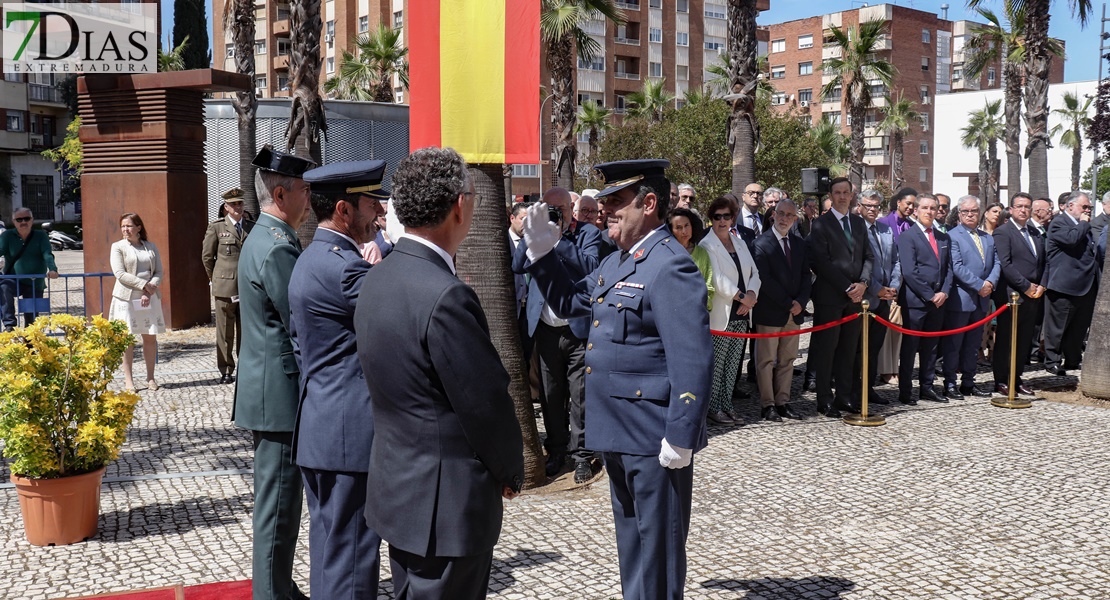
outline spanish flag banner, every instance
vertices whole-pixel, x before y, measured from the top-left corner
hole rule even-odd
[[[539,163],[540,2],[536,0],[420,0],[408,3],[407,27],[410,65],[410,148],[414,150],[429,146],[454,147],[469,163]]]

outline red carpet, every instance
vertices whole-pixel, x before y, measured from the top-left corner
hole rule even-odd
[[[114,599],[125,600],[251,600],[251,581],[247,581],[223,582],[184,587],[180,585],[146,590],[114,593],[90,596],[72,597],[67,600],[110,600]]]

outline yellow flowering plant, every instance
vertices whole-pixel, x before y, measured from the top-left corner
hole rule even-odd
[[[134,341],[125,324],[95,316],[90,320],[74,315],[56,314],[40,318],[27,327],[0,334],[0,441],[12,472],[27,478],[55,478],[81,474],[99,469],[118,457],[139,398],[135,392],[107,390],[108,385],[122,361],[124,352]]]

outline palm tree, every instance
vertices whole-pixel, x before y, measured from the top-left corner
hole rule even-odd
[[[292,75],[290,116],[285,135],[287,148],[299,156],[309,158],[317,163],[321,164],[320,134],[327,131],[319,82],[321,68],[320,47],[320,35],[322,28],[320,13],[320,0],[292,0],[290,16],[291,45],[290,62],[290,71]]]
[[[356,41],[356,54],[344,49],[337,76],[327,79],[324,84],[324,91],[331,96],[341,99],[392,103],[394,99],[393,76],[398,75],[404,88],[408,86],[407,65],[406,56],[409,50],[401,44],[401,30],[393,30],[382,23],[377,31],[361,34]]]
[[[905,182],[903,170],[904,154],[904,136],[909,130],[912,123],[921,119],[921,115],[914,110],[915,103],[905,98],[900,91],[897,101],[892,100],[888,95],[886,99],[885,117],[879,124],[877,129],[892,136],[891,144],[893,153],[892,162],[892,187],[896,190],[901,189]]]
[[[577,105],[575,92],[576,52],[579,59],[588,61],[603,54],[603,48],[597,41],[585,32],[582,26],[597,14],[617,24],[623,23],[623,12],[617,9],[615,0],[542,0],[540,26],[542,40],[545,45],[548,70],[551,78],[553,124],[555,141],[557,184],[567,189],[573,188],[577,150],[575,132]]]
[[[1048,197],[1047,149],[1051,145],[1048,124],[1048,79],[1052,54],[1052,41],[1049,37],[1049,10],[1052,0],[1012,0],[1015,8],[1023,9],[1025,16],[1024,98],[1026,107],[1025,120],[1027,131],[1027,143],[1024,155],[1029,162],[1029,191],[1033,197]],[[1085,25],[1092,8],[1091,0],[1067,0],[1073,15],[1077,15],[1081,24]],[[977,8],[984,0],[968,0],[968,8]]]
[[[998,178],[997,143],[1003,133],[1003,124],[999,114],[1002,100],[996,100],[992,102],[986,102],[984,108],[970,113],[968,125],[961,129],[961,142],[965,148],[974,149],[979,153],[979,168],[980,198],[985,206],[997,200]]]
[[[178,46],[174,48],[168,53],[158,50],[157,63],[157,72],[181,71],[185,69],[184,53],[189,41],[189,37],[187,34]]]
[[[844,176],[849,170],[848,161],[850,150],[847,137],[842,134],[840,126],[822,117],[819,122],[810,129],[808,134],[815,142],[830,162],[829,166],[830,174],[834,177]]]
[[[867,110],[872,107],[871,81],[878,80],[889,90],[897,71],[891,62],[878,56],[879,46],[884,40],[885,21],[875,20],[862,23],[847,30],[836,27],[831,27],[831,35],[835,43],[842,49],[841,56],[825,59],[821,70],[833,76],[821,91],[822,98],[830,97],[835,89],[839,87],[847,104],[851,130],[850,143],[850,178],[857,186],[862,184],[864,169],[863,161],[864,147],[864,123]]]
[[[1071,190],[1078,190],[1080,185],[1080,164],[1082,148],[1082,130],[1089,126],[1090,120],[1087,114],[1094,98],[1088,97],[1081,107],[1078,97],[1073,92],[1065,92],[1063,99],[1065,107],[1052,111],[1062,119],[1050,132],[1051,136],[1060,135],[1059,141],[1062,146],[1072,149],[1071,180]]]
[[[253,83],[247,90],[239,90],[231,101],[237,116],[239,151],[239,187],[244,193],[244,208],[257,218],[259,210],[254,183],[254,168],[251,163],[256,153],[256,121],[257,99]],[[225,28],[232,33],[236,72],[245,75],[253,82],[255,77],[255,57],[253,45],[255,38],[255,12],[253,0],[225,0],[223,11],[225,18]]]
[[[628,116],[634,118],[648,118],[654,123],[662,122],[665,111],[671,106],[674,100],[674,96],[666,92],[664,78],[656,81],[648,80],[644,82],[641,90],[628,94],[627,99],[630,105],[628,109]]]
[[[756,26],[758,12],[756,0],[729,0],[727,12],[727,37],[728,93],[724,98],[732,104],[728,122],[728,145],[732,158],[731,191],[739,195],[745,186],[755,181],[755,152],[759,137],[759,128],[755,113],[755,106],[758,93],[759,77]]]
[[[577,118],[578,125],[576,131],[579,133],[588,132],[590,155],[591,160],[597,159],[600,135],[610,130],[613,126],[610,120],[611,110],[594,101],[589,101],[580,106],[581,110]]]
[[[728,93],[730,78],[731,60],[728,53],[719,55],[719,62],[715,62],[706,68],[706,72],[714,76],[706,82],[707,95],[724,94]],[[769,71],[769,57],[765,54],[757,57],[757,68],[759,74],[757,88],[757,95],[760,99],[769,98],[773,95],[775,89],[766,75]]]

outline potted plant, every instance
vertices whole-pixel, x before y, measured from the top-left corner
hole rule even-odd
[[[100,485],[107,464],[118,457],[139,398],[134,392],[107,390],[108,384],[121,363],[125,349],[134,342],[124,323],[96,316],[90,320],[74,315],[58,314],[40,318],[27,327],[0,334],[0,438],[19,497],[27,540],[33,545],[70,544],[89,538],[97,532]]]

